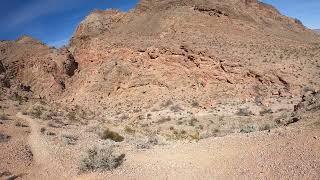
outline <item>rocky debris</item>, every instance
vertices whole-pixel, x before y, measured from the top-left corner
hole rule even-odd
[[[197,11],[205,13],[211,16],[217,16],[215,17],[225,16],[229,16],[225,13],[224,13],[221,11],[217,9],[205,7],[195,7],[194,10]]]
[[[296,112],[307,111],[319,111],[320,109],[320,93],[315,91],[310,91],[303,95],[301,102],[294,107],[294,111]]]

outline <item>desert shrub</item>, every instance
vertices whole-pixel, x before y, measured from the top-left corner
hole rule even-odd
[[[181,140],[189,138],[188,137],[188,135],[186,131],[184,130],[174,130],[173,133],[173,139],[176,140]]]
[[[128,126],[126,126],[124,130],[125,130],[126,133],[131,134],[135,134],[136,131],[130,127]]]
[[[239,116],[250,116],[254,114],[248,109],[250,108],[240,108],[236,114]]]
[[[199,141],[200,139],[200,134],[197,130],[196,132],[190,134],[189,136],[191,139],[192,140]]]
[[[20,122],[17,122],[15,125],[15,126],[20,127],[30,127]]]
[[[108,129],[107,129],[105,130],[100,134],[100,138],[104,140],[108,139],[112,140],[116,142],[122,142],[124,139],[125,138],[116,132],[112,131]]]
[[[263,116],[266,114],[272,114],[273,113],[272,109],[268,108],[270,109],[265,109],[261,111],[260,110],[260,115]]]
[[[9,120],[9,117],[4,113],[0,113],[0,120]]]
[[[161,107],[165,108],[166,107],[173,105],[173,104],[172,100],[167,100],[167,101],[161,104]]]
[[[171,117],[169,116],[167,117],[163,117],[159,120],[156,122],[159,124],[163,124],[163,123],[171,121]]]
[[[240,133],[249,133],[257,131],[256,130],[254,126],[247,125],[249,126],[243,127],[240,131]]]
[[[192,118],[191,119],[189,123],[189,126],[195,126],[195,123],[200,122],[194,117]]]
[[[11,136],[4,134],[0,132],[0,143],[4,142],[8,142],[10,140]]]
[[[43,135],[46,130],[46,128],[42,127],[40,130],[40,131]]]
[[[191,104],[192,107],[196,108],[200,106],[198,102],[197,101],[193,101]]]
[[[263,131],[270,130],[272,128],[270,124],[266,124],[262,126],[258,129],[261,131]]]
[[[5,172],[0,172],[0,176],[1,178],[7,176],[11,176],[12,174],[12,173],[8,171],[3,171]]]
[[[67,118],[72,122],[78,121],[78,119],[76,115],[76,112],[68,112],[67,114]]]
[[[198,131],[190,132],[189,133],[185,130],[178,130],[174,129],[172,130],[173,134],[172,136],[168,135],[168,139],[171,140],[183,140],[198,141],[202,138],[200,138],[200,133]]]
[[[65,144],[70,145],[75,145],[78,140],[78,137],[77,137],[70,135],[62,135],[62,139]]]
[[[41,119],[48,120],[52,120],[55,115],[56,114],[50,111],[44,111],[41,116]]]
[[[36,106],[32,106],[31,108],[27,114],[28,114],[35,118],[40,118],[41,116],[46,110],[43,106],[39,105],[34,105]]]
[[[179,112],[183,110],[179,105],[173,105],[175,106],[171,106],[170,109],[172,112]]]
[[[137,140],[136,144],[136,148],[139,149],[149,149],[154,146],[159,144],[159,142],[157,136],[153,134],[149,135],[151,136],[148,136],[147,140]]]
[[[27,98],[25,97],[23,97],[16,92],[9,98],[14,101],[18,101],[19,103],[20,104],[21,104],[25,101],[27,101]]]
[[[197,126],[196,129],[198,129],[203,130],[204,128],[205,127],[201,124]]]
[[[25,110],[23,110],[22,113],[22,115],[28,115],[28,112]]]
[[[130,117],[128,115],[124,114],[120,116],[120,120],[123,120],[121,121],[128,119]]]
[[[101,149],[95,148],[88,150],[87,155],[81,162],[80,167],[80,171],[84,172],[101,170],[102,171],[106,170],[108,171],[116,168],[120,166],[124,160],[125,156],[125,154],[117,155],[114,154],[114,151],[112,146],[108,148],[103,148]]]

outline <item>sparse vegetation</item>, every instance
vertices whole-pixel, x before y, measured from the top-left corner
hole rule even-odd
[[[109,139],[116,142],[122,142],[124,139],[125,138],[116,132],[112,131],[108,129],[106,129],[100,134],[100,138],[104,140]]]
[[[40,130],[40,131],[43,135],[46,130],[46,128],[42,127]]]
[[[1,113],[0,114],[0,120],[9,120],[9,117],[3,112]]]
[[[81,162],[80,167],[80,171],[84,172],[93,171],[98,171],[98,170],[102,171],[106,170],[108,171],[114,169],[118,167],[123,163],[125,156],[125,154],[117,155],[114,154],[114,150],[112,146],[110,147],[101,149],[95,148],[88,150],[87,155]]]
[[[130,127],[128,126],[126,126],[124,130],[125,130],[126,133],[131,134],[135,134],[136,131]]]
[[[78,140],[78,137],[77,137],[70,135],[62,135],[62,139],[65,144],[70,145],[75,145]]]
[[[248,109],[250,108],[240,108],[238,112],[237,111],[236,115],[241,116],[250,116],[254,114]]]
[[[8,135],[0,132],[0,143],[7,142],[10,140],[11,136]]]
[[[259,128],[260,131],[264,131],[269,130],[272,128],[270,124],[265,124]]]
[[[69,121],[73,122],[77,122],[78,120],[78,118],[76,116],[76,112],[72,111],[73,112],[68,112],[67,115],[67,119],[68,117]]]
[[[194,108],[198,108],[200,106],[198,102],[197,101],[193,101],[191,104],[192,107]]]
[[[12,174],[12,173],[8,171],[3,171],[5,172],[0,172],[0,178],[4,177],[5,176],[11,176]]]
[[[171,106],[170,109],[172,112],[179,112],[183,110],[179,105],[173,105],[175,106]]]
[[[18,127],[30,127],[20,122],[17,122],[15,125]]]
[[[46,133],[48,136],[55,136],[56,134],[56,133],[49,131]]]
[[[174,104],[173,103],[172,100],[168,100],[162,104],[161,105],[162,108],[165,108],[170,106]]]
[[[169,116],[167,117],[163,117],[159,120],[156,122],[159,124],[163,124],[163,123],[171,121],[171,117]]]
[[[28,101],[27,100],[27,98],[23,97],[16,92],[9,98],[14,101],[18,101],[20,105],[24,102]]]
[[[35,118],[40,118],[43,113],[46,109],[41,105],[37,105],[39,104],[32,106],[28,113],[26,114],[28,114]]]
[[[251,125],[247,125],[249,126],[243,127],[240,131],[240,133],[249,133],[257,131],[255,130],[257,129],[253,126]]]
[[[174,129],[169,129],[172,131],[172,135],[167,135],[168,139],[171,140],[189,140],[193,141],[196,140],[196,141],[200,140],[200,133],[198,131],[190,132],[189,133],[185,130],[181,129],[183,130],[179,130],[172,128]]]
[[[270,109],[265,109],[261,111],[260,110],[260,115],[263,116],[266,114],[272,114],[273,113],[272,109],[268,108]]]
[[[189,122],[190,127],[191,126],[195,126],[195,123],[198,122],[200,122],[194,117],[193,116]]]
[[[197,131],[192,133],[188,136],[193,140],[198,141],[200,140],[200,133]]]

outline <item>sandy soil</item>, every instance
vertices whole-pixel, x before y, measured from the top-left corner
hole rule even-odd
[[[96,175],[88,176],[87,179],[103,179],[107,177],[111,179],[210,179],[214,178],[219,179],[245,178],[280,179],[318,179],[320,170],[320,139],[319,141],[320,134],[319,130],[301,129],[300,130],[294,129],[282,130],[275,130],[270,133],[265,132],[252,134],[247,136],[238,134],[227,137],[219,138],[212,138],[192,144],[180,144],[168,147],[157,147],[149,151],[139,153],[128,156],[127,160],[122,168],[103,177]]]
[[[65,155],[63,151],[56,151],[56,147],[51,147],[52,144],[41,134],[39,125],[37,120],[31,118],[18,113],[15,118],[26,121],[30,127],[23,131],[12,126],[1,126],[1,131],[14,136],[8,143],[1,143],[1,152],[11,152],[9,153],[0,153],[1,157],[6,160],[0,163],[1,171],[6,170],[12,173],[19,173],[23,179],[137,179],[209,179],[216,178],[221,179],[244,178],[281,179],[317,179],[320,175],[320,133],[319,129],[312,128],[290,127],[271,130],[270,132],[266,131],[247,134],[236,134],[224,137],[210,138],[194,143],[188,143],[184,142],[168,145],[159,145],[147,150],[140,150],[132,151],[127,154],[124,164],[116,170],[102,173],[82,174],[75,173],[73,168],[78,164],[69,164],[73,161],[63,161]],[[26,147],[30,147],[33,155],[33,164],[30,159],[26,158],[20,150]],[[25,133],[30,129],[30,133]]]

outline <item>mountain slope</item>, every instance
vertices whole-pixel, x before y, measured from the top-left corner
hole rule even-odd
[[[171,133],[169,124],[183,118],[191,120],[198,116],[203,121],[198,124],[207,128],[188,127],[204,136],[209,136],[216,127],[210,127],[205,124],[213,113],[222,116],[230,116],[238,113],[256,115],[247,122],[256,123],[260,126],[267,120],[260,116],[260,111],[273,107],[273,111],[280,111],[279,107],[287,107],[289,115],[302,96],[310,90],[319,90],[320,86],[319,63],[320,52],[318,50],[320,39],[314,32],[305,28],[300,21],[283,16],[272,6],[253,0],[212,1],[200,0],[164,0],[142,0],[136,8],[126,13],[115,10],[95,11],[82,21],[76,31],[68,49],[57,50],[35,43],[3,42],[2,47],[3,66],[16,72],[12,75],[5,75],[5,80],[9,79],[18,89],[25,86],[30,87],[33,96],[40,97],[67,107],[82,107],[93,112],[122,126],[132,123],[138,126],[152,125],[152,129],[161,128],[161,134]],[[240,130],[243,117],[230,120],[230,126],[225,126],[224,135]],[[19,54],[21,46],[27,49],[23,54],[31,54],[32,56],[13,57],[10,55]],[[282,122],[291,121],[290,115]],[[167,122],[168,116],[174,120]],[[233,122],[240,122],[236,126]]]
[[[88,93],[85,97],[94,92],[105,92],[110,95],[101,101],[111,98],[120,96],[121,98],[111,102],[128,101],[127,97],[134,98],[129,102],[141,106],[146,102],[139,104],[138,99],[144,99],[148,102],[156,103],[162,99],[156,99],[152,94],[157,93],[156,97],[167,96],[163,99],[176,98],[180,101],[200,101],[207,108],[210,103],[207,99],[219,99],[219,97],[236,97],[241,99],[252,98],[259,95],[266,96],[276,95],[285,96],[292,94],[298,94],[300,90],[298,82],[305,82],[314,78],[311,68],[307,63],[305,69],[299,69],[300,60],[305,63],[302,53],[307,49],[313,49],[311,43],[320,41],[314,33],[304,28],[299,21],[283,16],[271,6],[255,1],[195,1],[191,0],[181,1],[168,0],[168,1],[145,0],[140,2],[136,8],[127,14],[115,11],[93,12],[78,28],[71,42],[70,48],[78,62],[82,72],[75,79],[75,84],[82,84],[86,73],[94,74],[94,78],[97,85],[89,84],[82,86],[81,92]],[[296,52],[297,64],[291,61],[292,52]],[[92,28],[92,19],[98,23],[99,28]],[[295,78],[295,71],[301,72],[301,76]],[[90,30],[103,29],[102,32],[96,33]],[[94,35],[85,36],[84,31]]]
[[[303,26],[299,20],[283,16],[272,6],[253,0],[143,0],[129,12],[114,10],[98,10],[91,13],[79,24],[68,47],[60,49],[52,48],[30,37],[24,36],[15,41],[0,41],[0,143],[10,143],[3,146],[3,161],[0,166],[4,171],[0,176],[13,176],[7,178],[52,179],[56,176],[92,179],[119,179],[127,177],[152,177],[158,179],[206,179],[217,176],[244,177],[288,177],[319,178],[319,165],[320,59],[320,36]],[[118,170],[102,171],[119,165]],[[28,134],[29,142],[22,138]]]

